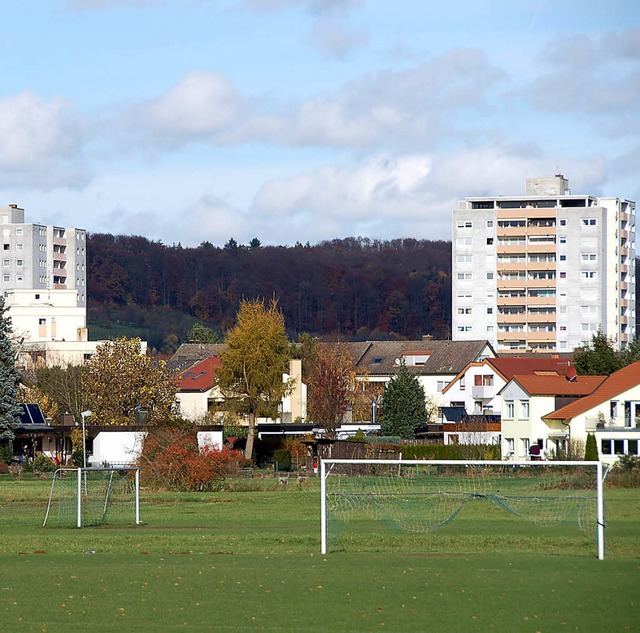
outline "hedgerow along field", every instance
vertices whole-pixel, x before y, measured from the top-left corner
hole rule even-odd
[[[520,523],[496,509],[469,504],[451,524],[436,533],[416,536],[381,531],[320,556],[319,487],[317,479],[282,486],[274,479],[228,482],[229,491],[210,493],[179,493],[142,491],[141,526],[70,529],[41,527],[50,485],[47,479],[0,477],[0,629],[8,631],[359,631],[627,631],[636,630],[639,604],[636,584],[640,574],[640,489],[607,489],[607,559],[598,562],[592,537],[579,532],[556,534],[553,530]]]

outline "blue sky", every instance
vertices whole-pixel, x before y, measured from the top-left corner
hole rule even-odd
[[[16,203],[25,208],[28,221],[81,227],[93,232],[143,235],[151,239],[192,246],[206,240],[221,246],[232,236],[242,244],[257,236],[264,244],[292,244],[346,237],[450,239],[450,215],[458,200],[468,196],[524,193],[525,178],[564,173],[573,192],[640,199],[640,3],[635,0],[452,0],[447,2],[424,0],[23,0],[3,6],[3,52],[0,61],[0,205]]]

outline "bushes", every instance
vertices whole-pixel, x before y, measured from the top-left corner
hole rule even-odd
[[[500,446],[496,445],[477,445],[455,444],[444,445],[442,444],[419,444],[417,445],[404,445],[401,447],[403,459],[437,459],[450,460],[481,459],[500,460]]]
[[[13,450],[11,444],[2,444],[0,447],[0,463],[10,464],[12,462],[13,454]]]
[[[226,477],[237,473],[246,460],[235,450],[217,450],[207,447],[199,448],[197,441],[197,429],[190,424],[154,428],[146,436],[138,463],[145,484],[155,488],[182,491],[211,491],[219,488]]]

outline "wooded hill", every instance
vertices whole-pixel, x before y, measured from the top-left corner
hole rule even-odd
[[[276,296],[284,315],[289,336],[295,340],[299,333],[339,336],[344,339],[420,338],[423,334],[431,334],[436,338],[449,338],[451,322],[451,242],[405,239],[386,241],[352,238],[288,247],[261,246],[255,238],[248,247],[231,240],[222,249],[206,242],[195,248],[168,246],[136,236],[115,236],[108,234],[90,234],[88,238],[88,316],[90,337],[94,339],[125,335],[138,335],[149,341],[151,346],[169,352],[183,340],[197,319],[221,334],[233,324],[241,300]]]

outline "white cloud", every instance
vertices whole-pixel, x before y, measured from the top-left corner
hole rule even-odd
[[[80,186],[87,182],[87,173],[79,160],[83,139],[78,120],[69,103],[60,98],[44,100],[29,90],[0,100],[0,182],[5,186],[27,185],[44,189],[59,186]]]
[[[363,27],[353,27],[345,24],[343,20],[338,19],[334,16],[329,16],[316,21],[312,28],[309,36],[312,42],[322,51],[329,55],[342,59],[352,50],[369,42],[369,37]]]
[[[228,78],[218,72],[190,71],[180,81],[161,96],[137,107],[129,118],[142,134],[148,134],[155,144],[178,146],[193,140],[210,141],[217,135],[235,122],[241,102],[241,98]]]

